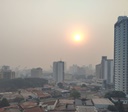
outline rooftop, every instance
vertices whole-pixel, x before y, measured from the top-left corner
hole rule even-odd
[[[98,112],[95,107],[91,106],[77,106],[77,112]]]
[[[61,100],[60,98],[59,103],[64,104],[73,104],[74,102],[74,100],[62,99]]]
[[[67,105],[66,107],[66,104],[60,104],[56,106],[55,110],[57,110],[61,111],[59,110],[63,111],[66,110],[64,111],[75,110],[75,106],[73,105]]]
[[[56,101],[57,100],[53,101],[44,102],[43,105],[54,105]]]
[[[45,111],[41,108],[37,106],[36,107],[28,108],[23,111],[25,112],[43,112]]]
[[[92,99],[92,100],[94,104],[95,106],[95,104],[108,105],[114,105],[109,99],[105,98],[101,98],[97,99]]]
[[[128,17],[126,16],[119,16],[118,19],[118,21],[120,21],[124,19],[128,19]]]
[[[21,112],[18,106],[17,105],[13,105],[11,106],[0,108],[0,112]]]
[[[58,104],[56,106],[54,110],[56,111],[54,112],[58,111],[56,112],[60,111],[60,112],[64,111],[68,112],[69,110],[71,112],[77,109],[75,109],[74,100],[72,100],[60,99],[59,101],[58,99]]]
[[[37,106],[37,103],[35,102],[31,102],[27,101],[29,102],[25,102],[21,104],[20,103],[21,108],[26,109],[24,108],[29,108]]]

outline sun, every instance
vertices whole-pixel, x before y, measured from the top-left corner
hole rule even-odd
[[[74,36],[75,41],[80,41],[81,40],[81,36],[78,34]]]
[[[72,27],[74,28],[70,28],[68,32],[66,34],[66,39],[69,43],[70,44],[74,46],[83,46],[87,44],[88,44],[88,43],[90,39],[90,35],[88,34],[90,34],[89,29],[88,29],[84,27]]]
[[[80,34],[76,34],[75,36],[74,34],[74,39],[77,43],[78,42],[82,41],[82,38]]]

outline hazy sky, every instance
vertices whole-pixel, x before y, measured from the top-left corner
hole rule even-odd
[[[38,67],[40,66],[45,69],[49,69],[53,61],[62,60],[66,61],[68,66],[73,64],[84,65],[92,64],[94,65],[100,62],[101,56],[104,55],[108,56],[108,58],[113,58],[113,40],[114,32],[113,34],[114,29],[113,28],[118,16],[123,15],[128,15],[128,0],[0,0],[0,65],[20,66],[19,65],[30,68],[31,67]],[[85,36],[85,40],[81,43],[77,44],[73,40],[71,41],[72,34],[79,31]]]

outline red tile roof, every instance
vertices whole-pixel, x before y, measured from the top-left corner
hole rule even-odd
[[[41,108],[37,106],[35,107],[24,109],[24,112],[43,112],[45,111]]]
[[[18,106],[17,105],[13,105],[11,106],[0,108],[0,112],[12,112],[13,109],[15,112],[19,112],[20,111]]]
[[[25,102],[21,104],[20,103],[20,107],[24,109],[27,108],[29,108],[37,106],[37,103],[35,102]]]
[[[4,108],[0,108],[0,112],[4,112]]]
[[[46,98],[52,96],[50,94],[46,93],[43,92],[38,90],[39,91],[34,91],[37,95],[38,97],[42,98]]]

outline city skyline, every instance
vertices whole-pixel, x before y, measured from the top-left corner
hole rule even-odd
[[[124,15],[128,15],[128,6],[127,8],[128,1],[124,0],[119,1],[115,0],[111,1],[111,0],[106,1],[98,0],[97,1],[91,0],[83,0],[79,1],[75,0],[69,0],[71,1],[66,0],[62,1],[58,0],[46,0],[40,1],[30,0],[26,1],[24,0],[20,1],[14,0],[11,1],[7,0],[1,1],[0,2],[0,14],[1,12],[0,19],[0,49],[1,53],[0,60],[0,65],[19,66],[30,67],[28,68],[37,67],[41,67],[45,69],[49,69],[52,62],[60,59],[66,62],[69,66],[74,64],[83,65],[87,65],[91,64],[96,65],[99,61],[101,56],[107,56],[113,59],[114,43],[113,45],[114,37],[114,32],[113,28],[118,16]],[[84,39],[85,38],[81,44],[78,44],[71,40],[72,36],[72,33],[76,33],[78,32],[83,35],[84,35]]]

